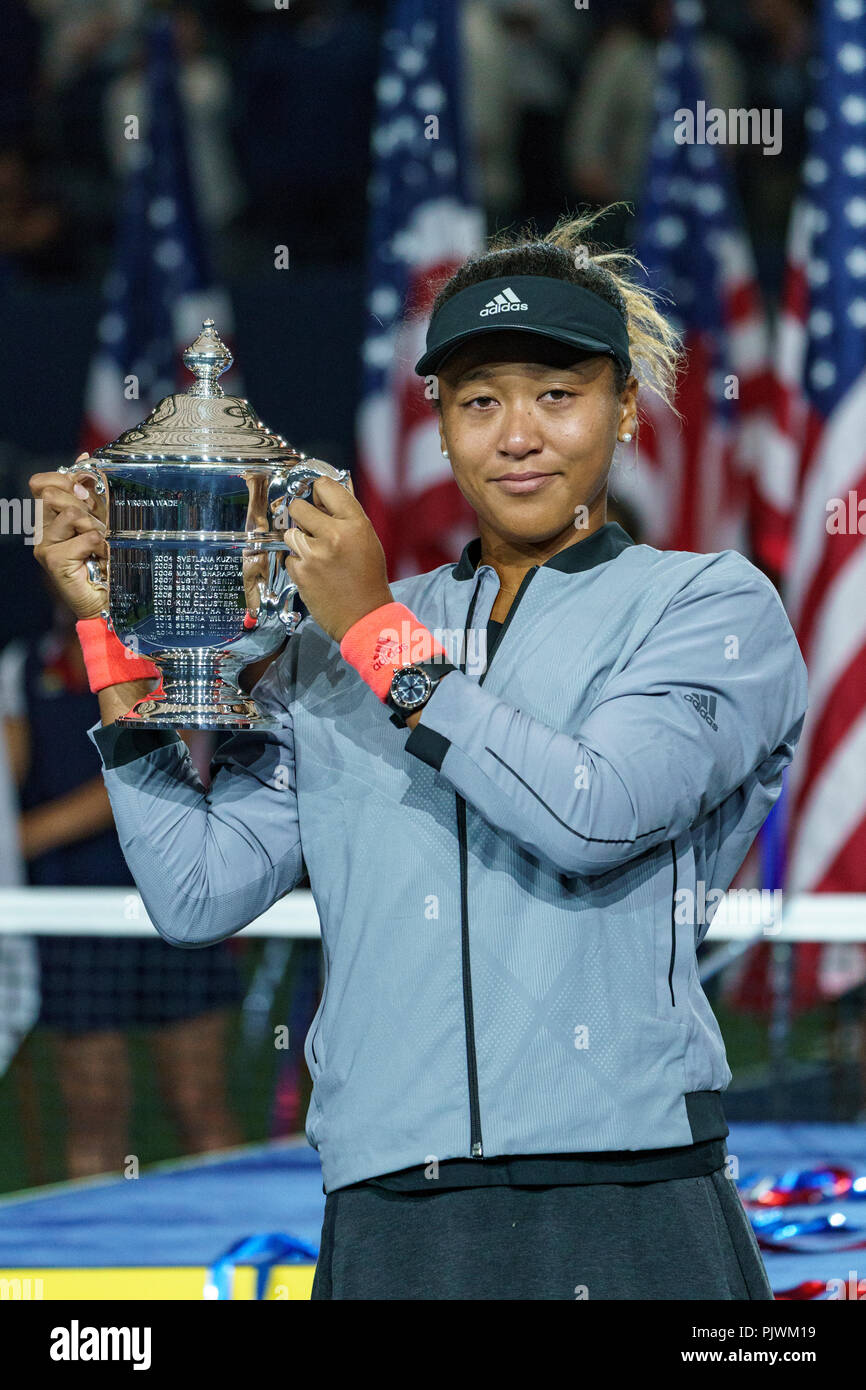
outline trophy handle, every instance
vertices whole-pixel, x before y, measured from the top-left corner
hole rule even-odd
[[[346,469],[337,469],[323,460],[306,458],[301,463],[291,467],[286,474],[287,492],[271,503],[275,526],[282,529],[284,535],[295,526],[287,510],[290,501],[297,497],[308,498],[317,477],[328,476],[341,483],[347,490],[352,491],[350,471]],[[284,606],[280,616],[285,625],[293,624],[289,629],[291,635],[301,615],[288,613]],[[297,587],[286,574],[287,588],[283,590],[285,598],[293,598],[297,591]]]
[[[289,635],[293,634],[302,617],[292,609],[292,602],[298,590],[284,566],[285,555],[280,552],[272,552],[268,564],[267,579],[261,572],[261,557],[244,558],[244,584],[248,601],[254,598],[257,589],[258,599],[255,609],[248,606],[243,622],[246,629],[256,627],[259,615],[269,617],[276,616]],[[326,476],[331,477],[352,492],[351,477],[348,470],[341,470],[324,461],[300,455],[299,461],[286,468],[281,468],[271,476],[270,485],[285,486],[286,492],[270,501],[268,507],[271,517],[272,533],[284,541],[288,532],[296,526],[288,512],[288,506],[293,497],[309,495],[316,478]]]
[[[64,474],[74,475],[79,479],[84,476],[91,478],[94,482],[94,492],[101,496],[107,493],[107,486],[103,474],[95,466],[88,462],[84,461],[58,467],[57,472]]]
[[[101,511],[107,512],[107,486],[103,475],[91,464],[83,461],[69,466],[60,466],[57,471],[64,474],[74,475],[77,481],[87,478],[92,480],[94,485],[93,491],[103,502],[102,506],[96,509],[95,513],[98,517]],[[85,561],[88,578],[93,586],[107,591],[109,587],[107,578],[103,577],[100,561],[93,556]],[[107,516],[100,516],[101,519],[107,522]]]
[[[287,508],[290,501],[297,497],[308,499],[313,485],[317,477],[331,477],[352,492],[351,475],[348,469],[338,469],[322,460],[305,458],[303,462],[290,468],[286,474],[286,492],[270,504],[275,523],[279,528],[281,524],[280,518],[283,513],[283,531],[291,529],[295,525],[288,516]]]

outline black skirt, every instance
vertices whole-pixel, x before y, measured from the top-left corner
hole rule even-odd
[[[429,1193],[401,1193],[370,1187],[338,1189],[326,1197],[321,1248],[311,1297],[316,1300],[676,1300],[774,1301],[757,1242],[735,1187],[722,1168],[706,1176],[645,1183],[567,1185],[542,1188],[504,1186],[469,1188]]]

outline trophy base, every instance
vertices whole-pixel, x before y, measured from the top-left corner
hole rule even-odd
[[[206,707],[146,698],[137,702],[127,714],[116,718],[115,723],[123,727],[162,730],[180,729],[214,731],[224,730],[239,731],[271,730],[283,727],[280,721],[262,714],[252,702],[241,695],[240,699],[214,707]]]
[[[213,652],[191,663],[171,652],[153,656],[161,672],[161,685],[137,701],[127,713],[117,718],[115,723],[122,727],[161,730],[183,729],[213,731],[227,730],[239,731],[274,730],[284,727],[279,719],[260,710],[255,700],[216,673]]]

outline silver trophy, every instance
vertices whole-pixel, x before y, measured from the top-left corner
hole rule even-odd
[[[106,570],[96,557],[86,561],[90,582],[107,592],[102,616],[132,654],[151,659],[160,670],[162,684],[116,721],[128,727],[249,730],[279,727],[279,720],[263,713],[237,685],[243,668],[274,653],[301,620],[293,608],[297,588],[284,568],[293,521],[287,509],[293,497],[308,497],[316,477],[329,476],[348,487],[349,473],[293,449],[283,438],[268,431],[245,399],[225,395],[217,380],[234,360],[215,330],[213,320],[206,319],[199,336],[182,357],[196,379],[187,392],[165,396],[142,423],[95,451],[89,460],[58,470],[93,484],[97,514],[106,523],[109,554]]]

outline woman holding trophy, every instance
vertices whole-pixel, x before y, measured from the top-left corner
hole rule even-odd
[[[309,498],[293,497],[285,568],[309,612],[250,693],[274,724],[237,733],[218,753],[207,798],[175,730],[117,724],[150,690],[155,667],[130,665],[86,573],[86,560],[108,553],[103,528],[69,476],[37,475],[30,481],[47,514],[38,556],[75,610],[102,718],[88,733],[100,754],[121,843],[153,923],[166,941],[193,948],[234,934],[295,886],[307,869],[322,926],[327,983],[304,1049],[314,1085],[306,1132],[321,1157],[327,1199],[314,1299],[772,1299],[757,1246],[729,1173],[721,1095],[731,1078],[720,1031],[696,976],[695,951],[709,924],[690,908],[706,889],[726,890],[778,794],[804,722],[807,673],[773,584],[737,551],[695,555],[639,545],[605,514],[608,477],[617,443],[635,437],[640,383],[671,399],[680,352],[676,332],[624,269],[626,258],[585,247],[586,219],[469,259],[437,294],[417,374],[436,378],[440,441],[480,531],[455,563],[389,584],[381,545],[359,501],[333,477],[318,477]],[[482,672],[465,661],[471,632],[487,640]]]

